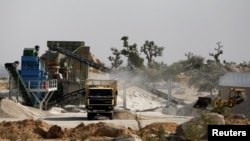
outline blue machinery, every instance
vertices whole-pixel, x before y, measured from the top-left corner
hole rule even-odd
[[[17,70],[18,62],[11,63],[7,63],[6,62],[5,67],[8,71],[10,75],[11,78],[12,76],[17,84],[21,96],[23,100],[22,102],[24,105],[43,108],[43,105],[49,101],[45,101],[47,97],[53,94],[53,92],[57,90],[57,80],[55,79],[48,79],[48,74],[45,70],[45,68],[43,64],[38,55],[39,50],[39,46],[35,46],[35,48],[25,48],[23,51],[23,55],[21,58],[21,70]]]

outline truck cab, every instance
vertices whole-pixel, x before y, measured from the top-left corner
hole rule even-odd
[[[110,118],[108,119],[113,119],[114,109],[114,108],[117,104],[117,93],[118,95],[117,88],[117,81],[115,80],[86,80],[85,83],[85,104],[87,111],[87,117],[89,120],[94,118],[97,116],[105,116]]]

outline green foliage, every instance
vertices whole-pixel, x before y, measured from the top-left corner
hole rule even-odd
[[[164,76],[163,76],[165,80],[179,81],[178,74],[180,74],[183,70],[183,66],[182,61],[178,61],[180,62],[176,62],[171,65],[168,67],[167,67],[163,73]]]
[[[121,50],[121,54],[127,57],[129,57],[130,53],[138,53],[137,46],[137,44],[129,45],[128,42],[128,37],[126,36],[124,36],[120,39],[123,40],[123,47],[125,47]]]
[[[167,141],[167,139],[165,135],[166,133],[164,128],[161,124],[161,127],[160,125],[158,129],[157,129],[151,134],[146,135],[144,140],[149,141]]]
[[[187,57],[187,60],[185,60],[185,65],[188,66],[188,65],[192,67],[193,68],[199,69],[199,68],[203,66],[204,62],[205,59],[203,57],[192,54],[194,53],[189,52],[184,55]]]
[[[205,125],[201,126],[198,124],[188,124],[184,134],[185,137],[191,139],[198,141],[200,140],[200,135],[206,131],[206,127]]]
[[[144,67],[143,66],[144,59],[140,57],[139,57],[137,53],[130,53],[128,59],[129,66],[131,64],[132,65],[138,68]]]
[[[157,82],[165,79],[162,77],[167,67],[167,65],[158,63],[154,63],[154,67],[153,68],[147,67],[142,67],[141,70],[143,71],[144,75],[144,77],[148,80],[146,81],[153,82]]]
[[[156,137],[157,137],[159,141],[166,141],[165,133],[166,135],[164,127],[163,128],[162,124],[156,132]]]
[[[179,81],[178,75],[181,73],[189,73],[194,70],[200,69],[204,64],[204,58],[200,56],[197,56],[192,53],[188,53],[184,55],[187,56],[187,60],[182,60],[174,63],[165,69],[164,74],[163,72],[165,80]]]
[[[207,125],[210,124],[215,124],[216,122],[216,118],[210,117],[212,116],[207,116],[208,113],[205,112],[203,113],[204,112],[200,113],[200,117],[194,120],[193,118],[193,122],[190,122],[186,123],[186,129],[184,130],[184,134],[185,138],[191,139],[193,140],[200,141],[202,137],[206,136],[207,132]]]
[[[128,43],[128,37],[126,36],[124,36],[120,39],[124,41],[123,44],[124,47],[128,47],[129,46]]]
[[[188,82],[189,86],[195,86],[200,91],[208,91],[212,92],[213,89],[217,88],[219,79],[219,76],[225,72],[224,68],[220,65],[215,63],[213,63],[204,65],[199,69],[193,70],[194,71],[190,72],[191,77]]]
[[[232,108],[228,107],[228,103],[226,102],[227,103],[222,103],[218,101],[220,103],[214,104],[213,105],[213,109],[210,111],[212,112],[220,114],[224,116],[225,117],[231,114],[231,109]]]
[[[115,48],[111,48],[112,53],[114,56],[115,57],[111,56],[110,56],[107,58],[111,61],[112,69],[114,68],[115,69],[119,67],[123,62],[123,60],[121,60],[121,55],[120,57],[121,53],[122,52],[118,51],[119,50]]]
[[[129,38],[128,36],[124,36],[120,39],[123,41],[123,50],[122,48],[119,52],[117,49],[113,48],[111,48],[111,50],[113,53],[114,57],[110,56],[108,58],[111,62],[112,68],[116,68],[120,66],[121,65],[123,61],[121,60],[120,55],[124,55],[126,58],[127,56],[128,66],[131,66],[139,68],[144,67],[144,58],[140,57],[139,52],[138,54],[137,44],[129,44],[128,40]],[[160,66],[159,63],[155,62],[154,59],[155,57],[162,56],[162,53],[164,49],[164,47],[160,47],[155,44],[154,41],[145,41],[144,45],[141,48],[140,52],[143,52],[146,56],[147,61],[148,59],[148,66],[151,68],[157,68]]]
[[[212,93],[212,90],[217,88],[219,79],[219,76],[224,73],[225,73],[225,70],[223,66],[217,63],[214,63],[204,64],[204,60],[205,60],[203,57],[194,55],[194,54],[190,52],[184,55],[188,58],[186,60],[182,60],[174,63],[166,68],[163,74],[165,80],[179,81],[179,77],[177,76],[181,73],[184,73],[189,74],[187,75],[191,77],[188,80],[188,84],[189,86],[193,86],[199,90],[197,91],[208,91]]]
[[[155,44],[154,41],[148,41],[146,40],[144,44],[141,48],[141,52],[143,52],[146,56],[147,61],[148,59],[148,66],[152,68],[154,67],[152,66],[154,62],[153,58],[155,57],[162,56],[162,53],[164,49],[164,47],[160,47]]]
[[[121,50],[121,54],[125,56],[126,57],[128,57],[128,65],[131,65],[137,67],[142,67],[143,65],[144,59],[140,57],[138,53],[137,46],[136,44],[130,45],[128,43],[128,37],[126,36],[124,36],[120,39],[123,40],[123,47],[125,47]]]

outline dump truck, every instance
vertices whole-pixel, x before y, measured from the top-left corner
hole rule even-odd
[[[117,97],[118,93],[117,88],[117,80],[102,80],[89,79],[85,80],[85,96],[84,100],[85,106],[87,110],[87,119],[90,120],[97,117],[98,116],[104,116],[110,118],[108,119],[113,119],[114,111],[114,109],[117,104]]]

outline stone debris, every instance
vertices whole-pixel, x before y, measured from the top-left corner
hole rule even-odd
[[[238,114],[242,114],[246,116],[248,118],[250,118],[250,107],[249,109],[250,105],[250,100],[246,100],[248,101],[245,101],[237,105],[231,109],[232,112]]]

